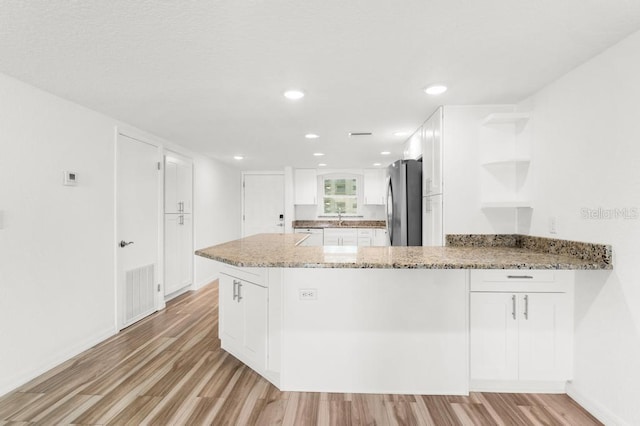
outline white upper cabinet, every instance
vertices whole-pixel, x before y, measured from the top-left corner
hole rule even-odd
[[[386,187],[385,170],[381,169],[366,169],[363,171],[364,179],[364,204],[369,205],[384,205],[386,196]]]
[[[186,160],[181,159],[169,154],[165,158],[165,191],[164,213],[192,213],[192,190],[193,184],[192,179],[192,163]]]
[[[317,205],[318,202],[317,197],[317,189],[318,185],[317,178],[317,173],[315,169],[295,169],[294,174],[294,204],[301,205]]]
[[[423,196],[435,195],[443,193],[443,109],[440,107],[425,123],[421,129],[423,142]]]

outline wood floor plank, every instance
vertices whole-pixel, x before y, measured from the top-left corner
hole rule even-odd
[[[218,333],[217,284],[211,284],[195,292],[188,292],[170,301],[164,310],[144,319],[103,342],[0,398],[0,425],[36,424],[41,425],[75,424],[226,425],[376,425],[446,426],[451,425],[597,425],[601,424],[567,395],[472,393],[468,396],[441,396],[283,392],[219,347]]]

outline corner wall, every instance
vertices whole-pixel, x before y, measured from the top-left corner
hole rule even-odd
[[[0,396],[115,333],[114,224],[114,152],[115,128],[123,123],[0,74],[0,213],[4,214],[0,233]],[[241,175],[239,171],[200,156],[195,156],[196,170],[195,187],[201,202],[195,206],[196,226],[196,244],[237,238],[239,233],[239,191],[233,181]],[[62,186],[63,170],[77,171],[79,184],[75,187]],[[195,278],[212,276],[203,264],[196,263]],[[204,200],[208,196],[215,198],[215,204]],[[153,137],[167,146],[172,143]]]
[[[639,386],[640,382],[640,244],[640,106],[640,32],[631,36],[567,74],[520,104],[523,110],[532,110],[532,159],[536,172],[533,187],[534,206],[531,225],[531,235],[548,236],[549,217],[557,217],[558,238],[612,244],[614,253],[614,270],[605,272],[580,272],[576,274],[575,341],[574,380],[567,391],[607,424],[640,424]]]

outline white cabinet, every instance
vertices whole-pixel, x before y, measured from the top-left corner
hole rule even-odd
[[[389,244],[386,229],[362,228],[350,228],[346,229],[342,228],[326,228],[324,231],[324,246],[357,246],[361,247],[372,246],[388,246]]]
[[[387,230],[385,229],[375,229],[373,235],[372,247],[373,246],[389,246],[389,242]]]
[[[363,171],[364,181],[364,205],[384,205],[386,198],[386,186],[385,171],[381,169],[366,169]]]
[[[192,190],[193,184],[192,163],[185,159],[181,159],[168,154],[165,158],[165,170],[164,177],[165,181],[164,196],[164,213],[192,213]]]
[[[357,229],[357,245],[360,246],[371,246],[373,245],[374,235],[374,229]]]
[[[193,249],[192,236],[192,220],[190,214],[181,215],[177,214],[166,214],[164,224],[164,254],[165,264],[164,287],[165,296],[173,293],[192,284]]]
[[[247,280],[243,277],[232,276],[221,272],[219,290],[219,334],[223,348],[257,371],[261,372],[265,370],[267,358],[267,311],[268,307],[267,294],[267,288]]]
[[[318,203],[317,194],[317,189],[318,185],[317,180],[317,173],[315,169],[294,169],[294,204],[301,205],[315,205]]]
[[[421,130],[423,145],[423,196],[426,196],[443,193],[443,108],[439,107],[430,117],[425,123]]]
[[[164,210],[165,214],[164,227],[164,295],[168,296],[192,284],[193,278],[193,241],[192,206],[192,195],[193,169],[191,160],[169,153],[165,158],[164,183]]]
[[[293,231],[296,233],[303,234],[310,234],[307,238],[298,245],[302,246],[323,246],[323,229],[317,228],[297,228]]]
[[[345,229],[333,228],[328,228],[324,230],[324,246],[358,246],[358,230],[354,228]]]
[[[500,272],[471,271],[470,319],[470,374],[472,390],[551,390],[562,389],[565,381],[571,378],[572,336],[572,316],[573,308],[571,300],[572,276],[570,271],[508,271],[500,277]]]

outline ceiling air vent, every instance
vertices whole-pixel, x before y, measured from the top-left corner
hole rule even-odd
[[[349,132],[349,136],[351,137],[356,136],[371,136],[372,134],[372,132]]]

